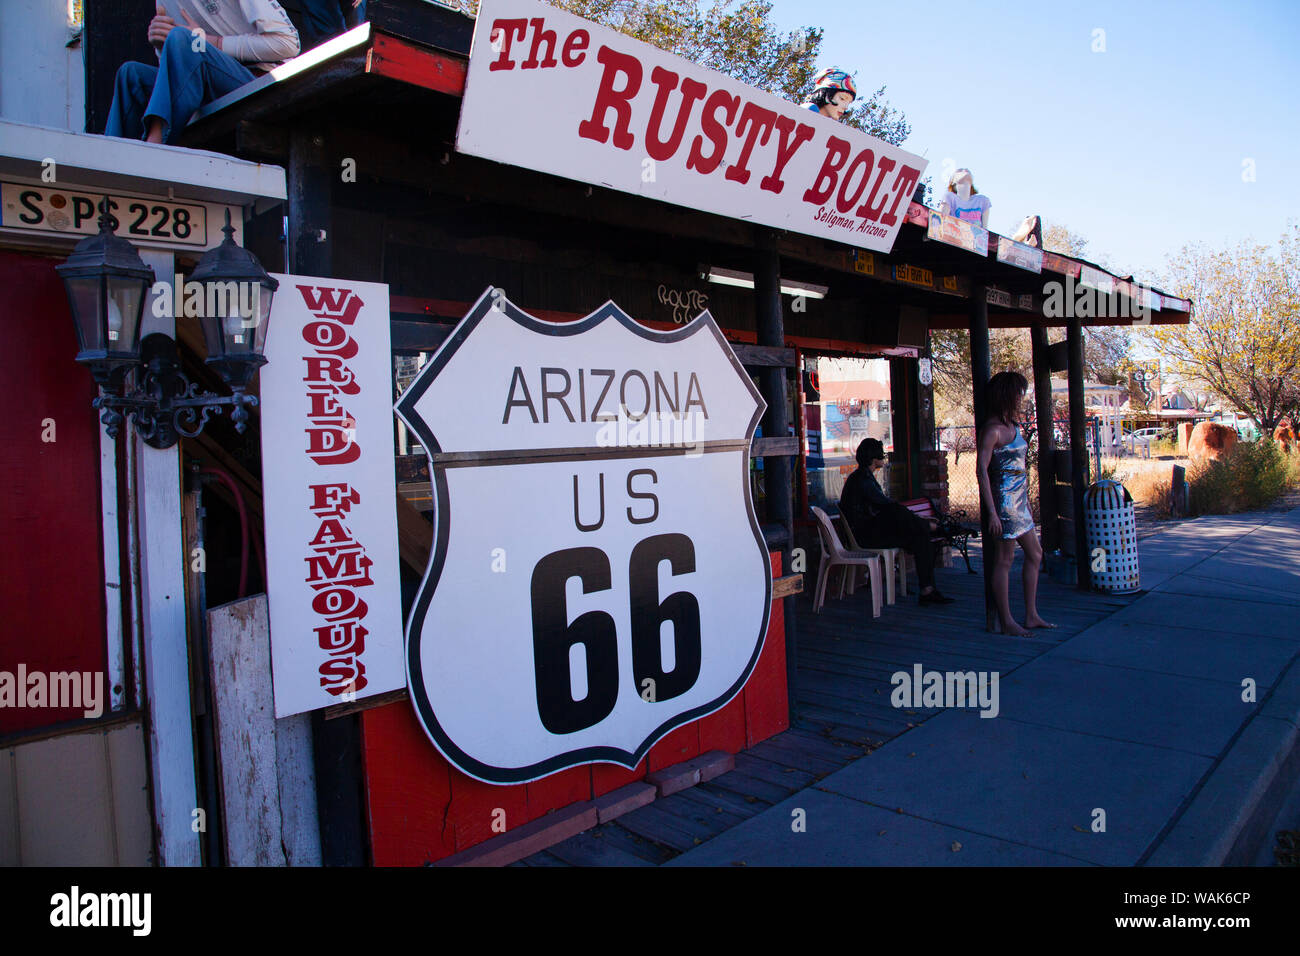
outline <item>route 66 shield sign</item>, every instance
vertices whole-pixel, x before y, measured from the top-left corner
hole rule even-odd
[[[557,324],[535,319],[489,288],[395,405],[428,452],[435,508],[433,553],[407,625],[406,659],[409,691],[419,719],[439,751],[469,775],[493,783],[523,783],[574,765],[602,761],[634,768],[654,742],[676,727],[720,709],[741,689],[759,657],[769,620],[772,586],[769,559],[753,509],[749,478],[749,446],[765,404],[708,312],[670,333],[648,330],[609,302],[579,322]]]

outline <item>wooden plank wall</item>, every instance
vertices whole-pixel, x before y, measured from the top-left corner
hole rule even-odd
[[[233,866],[320,866],[321,862],[310,715],[302,714],[276,720],[272,692],[267,595],[260,594],[208,610],[213,705],[222,784],[226,864]]]
[[[142,723],[137,720],[61,735],[0,750],[0,866],[147,866],[154,862],[152,850],[153,833],[147,791],[148,777]]]

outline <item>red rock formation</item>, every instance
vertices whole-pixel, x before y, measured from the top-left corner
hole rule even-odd
[[[1209,422],[1201,422],[1194,427],[1188,443],[1188,454],[1190,459],[1218,459],[1233,448],[1238,440],[1238,433],[1231,427]]]

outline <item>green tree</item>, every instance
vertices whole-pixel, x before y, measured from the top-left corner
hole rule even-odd
[[[1219,251],[1209,251],[1200,245],[1186,246],[1170,259],[1163,286],[1195,303],[1189,324],[1154,326],[1147,332],[1154,347],[1179,375],[1198,381],[1233,408],[1249,416],[1262,431],[1270,434],[1284,415],[1294,416],[1298,404],[1297,381],[1300,376],[1300,225],[1292,224],[1276,248],[1245,243]]]
[[[1045,250],[1078,259],[1086,259],[1089,242],[1082,236],[1070,230],[1066,225],[1054,223],[1045,228],[1043,232],[1043,246]]]
[[[824,30],[806,26],[782,35],[771,22],[771,3],[764,0],[596,0],[551,0],[551,5],[613,29],[701,65],[723,73],[743,83],[796,102],[805,102],[813,89],[813,80],[821,65],[818,60]],[[873,94],[860,96],[842,118],[846,124],[895,145],[901,145],[911,131],[904,115],[887,103],[883,84]],[[477,14],[478,0],[450,0],[447,5],[471,15]]]

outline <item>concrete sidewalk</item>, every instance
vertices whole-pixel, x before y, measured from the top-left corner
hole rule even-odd
[[[1000,714],[988,720],[973,709],[949,709],[785,801],[672,860],[668,865],[1212,865],[1237,861],[1295,784],[1300,750],[1300,510],[1196,518],[1170,526],[1140,543],[1142,585],[1150,590],[1129,606],[999,679]],[[1255,683],[1255,702],[1242,701],[1247,679]]]

